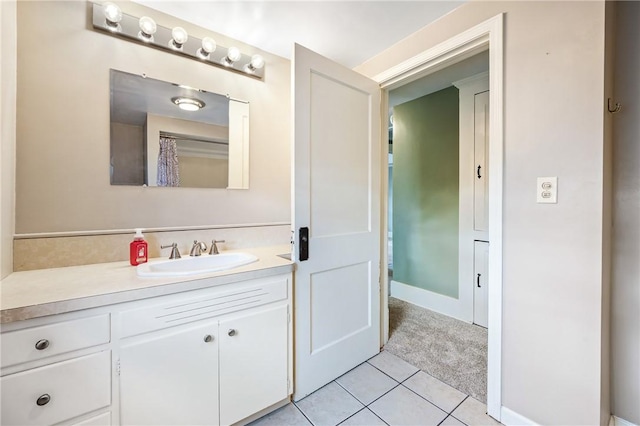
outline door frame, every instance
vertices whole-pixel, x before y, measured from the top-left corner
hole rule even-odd
[[[440,70],[483,51],[489,50],[490,124],[489,171],[489,277],[489,288],[487,406],[488,414],[499,421],[501,417],[502,347],[502,304],[503,282],[502,271],[503,253],[502,228],[503,206],[503,151],[504,147],[503,132],[504,121],[503,116],[504,107],[503,88],[503,14],[499,14],[373,77],[383,89],[381,111],[383,117],[387,117],[388,103],[388,91]],[[381,303],[381,335],[383,344],[388,341],[389,322],[388,307],[388,274],[384,272],[387,268],[388,244],[387,228],[388,214],[388,165],[387,159],[388,143],[382,143],[383,153],[381,184]],[[382,120],[384,130],[386,125],[386,120]],[[387,136],[387,132],[383,131],[382,135]]]

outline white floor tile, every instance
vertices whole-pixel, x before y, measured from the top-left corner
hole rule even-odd
[[[399,382],[402,382],[418,371],[419,369],[396,356],[385,351],[368,360],[369,363],[394,379]]]
[[[397,382],[374,367],[367,363],[364,363],[337,379],[335,381],[365,405],[369,404],[399,384]]]
[[[342,426],[386,426],[386,423],[383,421],[367,408],[365,408],[349,418],[339,425]]]
[[[479,401],[469,396],[462,404],[451,413],[457,419],[470,426],[501,425],[498,422],[486,414],[486,405]]]
[[[447,417],[446,413],[414,393],[403,386],[398,386],[368,407],[383,420],[390,425],[405,425],[436,426]]]
[[[465,426],[465,424],[461,422],[452,416],[450,416],[446,418],[439,426]]]
[[[403,385],[412,390],[437,406],[446,412],[451,413],[466,397],[466,395],[428,374],[422,371],[420,371],[404,382]]]
[[[335,426],[363,408],[364,407],[361,403],[335,382],[332,382],[296,403],[297,406],[312,423],[316,426]]]
[[[285,406],[251,423],[250,426],[310,426],[311,424],[298,409],[293,403],[290,403]]]

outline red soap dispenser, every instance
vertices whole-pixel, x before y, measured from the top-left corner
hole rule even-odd
[[[134,239],[130,244],[130,264],[134,266],[143,263],[147,262],[148,258],[148,245],[144,238],[142,233],[142,229],[137,228]]]

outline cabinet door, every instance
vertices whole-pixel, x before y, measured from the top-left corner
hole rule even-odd
[[[218,362],[217,321],[208,321],[194,326],[168,329],[139,338],[123,344],[120,357],[120,379],[121,423],[125,425],[218,425]]]
[[[278,307],[264,309],[257,312],[220,321],[220,423],[224,425],[232,424],[281,400],[288,396],[288,358],[288,313],[286,304]]]
[[[488,327],[488,261],[489,243],[484,241],[475,241],[474,246],[474,323],[483,327]]]

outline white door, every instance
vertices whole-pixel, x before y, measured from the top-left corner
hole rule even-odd
[[[379,300],[380,258],[380,184],[381,156],[380,89],[377,83],[296,44],[293,62],[294,96],[294,173],[293,227],[295,232],[294,258],[297,264],[295,279],[295,399],[299,400],[379,352],[380,344]],[[300,228],[308,228],[308,260],[301,260]]]
[[[488,264],[489,242],[483,241],[474,241],[474,287],[474,323],[486,328],[488,327]]]

